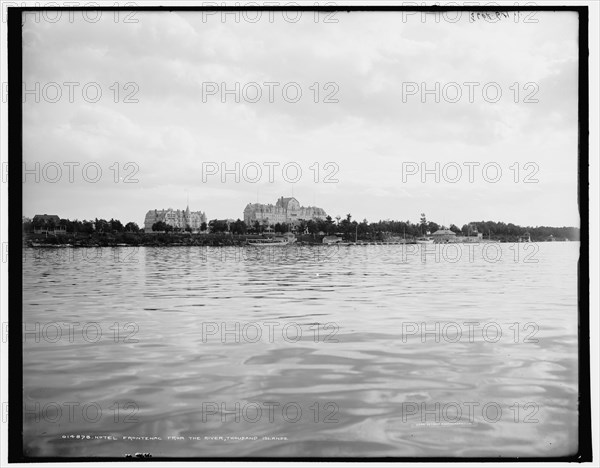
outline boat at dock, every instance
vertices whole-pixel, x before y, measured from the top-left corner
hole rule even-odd
[[[296,243],[297,239],[292,233],[287,233],[281,236],[275,236],[270,238],[262,239],[255,239],[247,241],[247,245],[251,246],[260,247],[266,247],[273,246],[277,247],[290,245]]]
[[[325,245],[339,245],[342,243],[343,239],[342,237],[334,235],[330,235],[332,236],[326,236],[322,239],[322,243]]]
[[[67,248],[72,247],[72,244],[66,243],[68,244],[52,244],[33,242],[29,242],[28,245],[29,247],[38,248]]]

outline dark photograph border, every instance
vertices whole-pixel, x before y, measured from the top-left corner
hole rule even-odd
[[[579,355],[578,383],[579,387],[579,448],[577,453],[570,456],[554,458],[522,458],[406,457],[327,458],[311,457],[240,457],[222,458],[218,457],[168,458],[154,457],[146,461],[172,461],[307,462],[495,462],[586,462],[592,459],[590,380],[589,239],[589,84],[588,6],[526,6],[428,7],[364,6],[277,7],[209,7],[151,6],[133,7],[94,7],[89,9],[104,11],[219,11],[223,10],[270,11],[294,10],[331,12],[336,11],[392,11],[442,12],[447,11],[559,11],[576,12],[579,16],[579,67],[578,90],[579,148],[578,193],[579,213],[581,221],[580,256],[578,265]],[[39,10],[82,11],[80,7],[9,7],[7,19],[8,39],[8,131],[9,252],[9,328],[16,331],[21,330],[23,313],[23,277],[22,254],[23,250],[22,213],[23,188],[22,179],[23,149],[23,113],[21,84],[23,75],[22,36],[22,14]],[[8,459],[10,463],[46,462],[50,463],[128,461],[121,457],[88,457],[82,458],[46,457],[27,457],[23,450],[23,333],[14,332],[9,334],[9,446]]]

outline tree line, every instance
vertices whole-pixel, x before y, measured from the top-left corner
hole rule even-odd
[[[94,220],[77,220],[61,219],[57,224],[53,219],[45,220],[37,220],[27,221],[23,223],[23,232],[29,232],[38,229],[43,228],[52,230],[61,226],[65,227],[67,233],[83,233],[88,234],[99,233],[140,232],[139,226],[134,222],[129,222],[124,225],[118,220],[112,218],[109,220],[95,218]]]
[[[573,227],[521,226],[510,223],[487,221],[473,221],[460,227],[452,223],[447,227],[432,221],[428,221],[423,213],[418,223],[414,223],[410,221],[382,220],[370,223],[365,219],[359,222],[352,220],[352,214],[347,214],[345,218],[328,216],[324,219],[310,220],[301,220],[294,224],[276,223],[272,225],[266,222],[256,221],[249,226],[239,219],[233,222],[213,220],[208,223],[211,232],[242,235],[247,234],[261,234],[267,232],[284,233],[290,231],[300,234],[308,234],[312,236],[327,235],[338,235],[347,240],[381,240],[387,237],[399,237],[411,239],[430,235],[441,229],[449,229],[459,236],[475,236],[480,233],[484,237],[508,242],[516,241],[521,237],[529,235],[532,241],[545,241],[552,237],[558,240],[566,239],[573,240],[579,240],[580,228]]]
[[[519,237],[529,235],[532,241],[544,241],[553,238],[557,240],[567,239],[572,240],[579,240],[580,228],[573,227],[521,226],[510,223],[487,221],[474,221],[464,225],[460,228],[453,223],[447,227],[428,220],[422,213],[419,222],[391,220],[380,220],[376,222],[369,222],[365,219],[359,222],[352,219],[352,214],[347,214],[345,218],[328,216],[324,219],[302,220],[292,224],[284,223],[253,222],[249,225],[240,219],[234,221],[214,219],[201,225],[200,232],[220,233],[237,235],[293,232],[299,235],[305,234],[314,237],[326,235],[338,235],[349,241],[358,240],[380,240],[391,237],[399,237],[410,239],[430,235],[440,229],[448,229],[463,236],[482,234],[484,238],[489,238],[507,242],[517,241]],[[23,223],[23,232],[30,232],[38,228],[52,229],[59,226],[64,226],[67,233],[82,233],[86,234],[103,233],[134,233],[143,232],[135,222],[129,222],[124,225],[118,220],[112,218],[108,220],[97,218],[93,220],[77,220],[61,219],[56,227],[54,220],[42,221],[27,221]],[[180,228],[172,226],[160,220],[151,227],[154,232],[192,232],[191,228]]]

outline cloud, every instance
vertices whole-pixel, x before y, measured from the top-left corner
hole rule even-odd
[[[337,23],[316,22],[311,12],[305,12],[296,24],[265,13],[257,23],[179,11],[175,12],[136,12],[137,23],[115,22],[112,12],[105,12],[96,24],[64,15],[58,23],[26,21],[24,28],[24,80],[29,90],[39,82],[40,103],[28,95],[24,108],[24,159],[28,164],[73,161],[100,164],[106,176],[93,186],[84,180],[25,185],[25,215],[60,211],[63,217],[114,217],[140,222],[147,209],[183,205],[189,189],[192,208],[204,210],[210,218],[240,218],[244,206],[258,196],[266,203],[293,191],[304,205],[318,203],[329,212],[351,212],[359,218],[413,218],[425,210],[432,219],[442,216],[457,224],[486,217],[521,223],[576,224],[577,106],[577,16],[563,12],[536,12],[537,23],[511,22],[470,22],[465,15],[457,23],[390,13],[366,12],[336,13]],[[448,187],[441,184],[400,185],[403,161],[428,162],[499,161],[507,177],[497,187],[481,181]],[[261,163],[297,161],[304,175],[295,185],[279,177],[275,183],[202,181],[202,163]],[[535,190],[510,181],[510,164],[537,161],[541,176]],[[114,183],[110,167],[116,163],[122,172],[126,162],[138,164],[137,184]],[[48,83],[58,83],[63,98],[54,104],[43,100]],[[339,183],[323,184],[325,163],[337,163]],[[103,94],[96,103],[82,92],[87,84],[90,92],[99,88]],[[489,91],[502,90],[498,103],[481,92],[487,84]],[[71,102],[65,82],[78,83]],[[263,98],[250,103],[257,86],[247,84],[257,83]],[[448,102],[456,89],[457,84],[462,96],[457,102]],[[207,83],[217,83],[217,93],[207,95]],[[298,86],[303,93],[297,103],[292,98]],[[467,83],[476,83],[471,102]],[[318,182],[311,167],[319,167]],[[540,102],[525,102],[528,96]]]

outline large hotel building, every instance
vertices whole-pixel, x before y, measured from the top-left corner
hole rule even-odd
[[[277,223],[292,223],[303,220],[307,221],[313,219],[324,219],[328,216],[322,208],[314,207],[302,207],[296,199],[292,197],[280,197],[275,204],[248,204],[244,210],[244,221],[249,227],[257,221],[262,224],[264,222],[273,225]]]
[[[205,213],[199,211],[195,212],[191,212],[188,207],[184,210],[174,210],[170,208],[166,210],[149,210],[145,216],[144,227],[145,232],[152,232],[152,227],[154,223],[162,221],[175,228],[179,228],[184,229],[188,227],[192,229],[192,231],[199,231],[202,224],[207,222]]]

